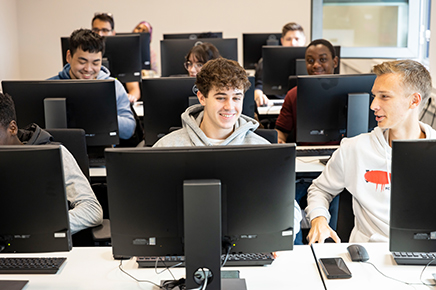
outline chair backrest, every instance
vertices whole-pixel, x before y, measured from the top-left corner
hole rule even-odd
[[[85,132],[83,129],[69,129],[44,129],[53,136],[55,142],[59,142],[67,148],[71,153],[73,155],[82,171],[89,181],[90,176],[89,173],[89,161],[87,151]]]
[[[352,205],[352,196],[345,188],[340,194],[338,213],[337,227],[336,231],[340,238],[342,242],[348,242],[351,232],[354,226],[354,215]]]
[[[278,143],[278,134],[276,130],[274,129],[258,129],[254,132],[267,140],[271,143],[274,143],[272,144]]]

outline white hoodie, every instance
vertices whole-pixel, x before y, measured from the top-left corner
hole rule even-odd
[[[310,221],[318,216],[325,216],[329,222],[328,205],[335,196],[346,189],[353,195],[353,210],[355,217],[355,225],[350,236],[349,242],[388,242],[389,232],[390,184],[391,160],[391,148],[387,141],[388,131],[377,127],[370,133],[362,134],[356,137],[343,139],[339,148],[334,154],[321,175],[314,181],[308,190],[308,205],[305,210]],[[436,131],[426,124],[420,123],[421,129],[426,135],[426,139],[436,139]]]

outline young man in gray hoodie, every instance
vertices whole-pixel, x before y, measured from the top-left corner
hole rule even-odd
[[[183,128],[169,134],[160,139],[153,147],[191,146],[232,145],[255,144],[269,144],[269,142],[255,133],[254,131],[259,125],[257,121],[244,115],[241,115],[244,95],[250,86],[247,75],[244,69],[235,61],[221,58],[208,61],[197,75],[196,85],[198,89],[197,96],[201,105],[195,105],[188,108],[181,116]],[[296,234],[300,231],[301,209],[294,199],[294,230]]]

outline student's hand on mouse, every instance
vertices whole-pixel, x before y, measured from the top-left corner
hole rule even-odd
[[[311,228],[307,237],[307,238],[309,245],[316,242],[320,243],[324,243],[325,240],[330,237],[337,243],[340,243],[341,241],[339,237],[335,231],[329,226],[327,221],[325,217],[321,216],[314,218],[311,222]]]
[[[264,94],[262,90],[256,89],[255,92],[254,98],[257,106],[260,107],[260,106],[264,106],[268,105],[268,102],[269,100],[265,94]]]

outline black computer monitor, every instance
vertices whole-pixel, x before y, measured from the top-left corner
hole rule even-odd
[[[0,177],[1,191],[0,214],[0,253],[21,253],[67,251],[71,250],[72,244],[69,222],[68,209],[63,171],[61,150],[59,146],[49,145],[32,146],[20,145],[13,146],[0,146]]]
[[[201,32],[197,33],[177,33],[163,34],[163,39],[190,39],[209,38],[221,38],[223,37],[223,33],[221,32]]]
[[[188,39],[175,39],[161,40],[161,75],[164,77],[182,75],[187,75],[188,73],[184,67],[185,57],[193,46],[199,41],[211,43],[218,49],[221,56],[225,58],[237,61],[237,39],[210,38],[212,39],[198,39],[194,40]]]
[[[106,146],[120,143],[119,142],[116,95],[115,94],[115,80],[42,80],[40,81],[2,81],[3,92],[9,94],[14,101],[17,115],[17,121],[20,126],[25,126],[31,123],[35,123],[44,128],[81,128],[85,130],[86,134],[86,141],[88,146]]]
[[[106,159],[109,208],[111,219],[111,238],[114,257],[173,255],[185,255],[188,281],[192,277],[191,273],[200,268],[207,267],[218,278],[221,259],[222,245],[229,244],[233,246],[230,252],[237,253],[267,252],[293,249],[294,196],[295,180],[295,144],[269,144],[264,145],[154,148],[105,149]],[[263,164],[261,170],[253,164]],[[187,280],[187,289],[191,289],[190,284]]]
[[[142,69],[146,70],[150,70],[151,69],[151,65],[150,44],[150,33],[148,32],[141,32],[143,33],[118,33],[115,35],[128,35],[126,36],[133,35],[137,35],[139,34],[140,38],[140,45],[141,61]]]
[[[305,55],[306,47],[294,47],[272,46],[262,46],[263,68],[262,78],[263,84],[263,92],[268,95],[285,96],[289,89],[289,76],[300,75],[307,75],[305,60]],[[336,54],[340,60],[340,46],[334,46]],[[339,69],[340,65],[338,61],[338,65],[334,72],[335,74],[339,74]]]
[[[277,45],[281,45],[281,39],[282,33],[245,33],[242,35],[243,47],[243,67],[246,69],[255,69],[256,66],[259,60],[262,56],[262,46],[270,45],[268,46]]]
[[[309,76],[299,76],[297,80],[297,111],[296,138],[298,143],[303,142],[323,143],[339,141],[344,137],[352,137],[361,133],[365,133],[370,131],[377,126],[373,112],[370,110],[371,94],[372,87],[376,76],[375,74],[361,74],[351,75],[331,75]]]
[[[196,87],[194,87],[196,78],[190,77],[164,77],[158,78],[143,79],[142,83],[142,96],[144,111],[144,117],[143,117],[145,136],[145,144],[149,146],[153,145],[159,138],[168,133],[170,128],[179,128],[182,126],[181,119],[181,115],[190,105],[199,103],[196,94]],[[253,77],[249,77],[252,83],[251,87],[245,94],[242,114],[253,117],[255,108],[254,95]]]
[[[117,79],[121,82],[137,82],[141,81],[142,58],[141,51],[142,48],[141,43],[146,40],[138,34],[129,34],[127,35],[117,35],[105,37],[105,51],[102,64],[110,70],[111,76]],[[69,37],[61,37],[61,41],[63,62],[64,66],[66,63],[66,53],[69,48]]]
[[[389,248],[391,252],[436,252],[436,221],[434,217],[434,205],[436,202],[436,196],[434,192],[434,174],[436,167],[436,140],[424,140],[394,140],[392,147],[392,166],[390,204],[390,219]]]

